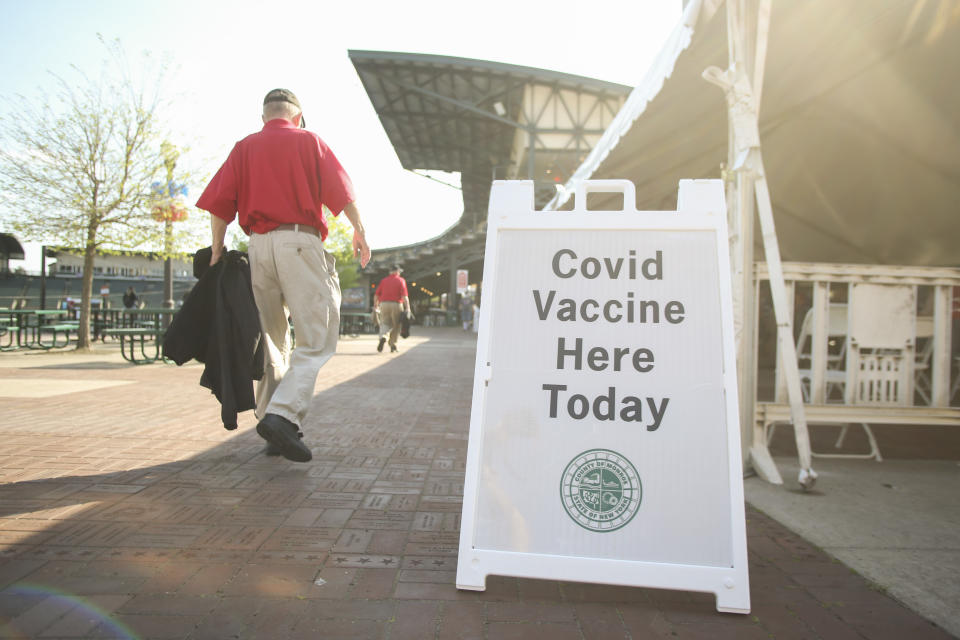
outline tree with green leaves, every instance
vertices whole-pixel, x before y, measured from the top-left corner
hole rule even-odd
[[[328,235],[325,241],[325,248],[336,258],[336,268],[340,282],[341,291],[356,286],[359,280],[359,265],[352,248],[353,228],[339,216],[334,217],[327,212],[326,219],[328,227]]]
[[[162,90],[168,66],[146,55],[135,79],[119,41],[106,42],[101,38],[108,54],[97,78],[73,66],[70,78],[54,74],[54,94],[42,90],[37,101],[21,96],[5,99],[5,112],[0,118],[0,202],[5,223],[25,239],[83,248],[84,256],[78,349],[90,348],[90,313],[95,254],[113,249],[140,249],[163,244],[164,226],[154,218],[155,192],[151,185],[166,178],[162,141],[167,137],[161,129]]]

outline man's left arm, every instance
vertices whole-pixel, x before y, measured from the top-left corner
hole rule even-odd
[[[215,265],[220,259],[224,250],[225,236],[227,228],[229,223],[217,215],[211,214],[212,245],[211,246],[212,252],[210,266]]]

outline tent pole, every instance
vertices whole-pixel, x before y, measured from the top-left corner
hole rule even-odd
[[[778,484],[782,482],[774,465],[761,463],[759,469],[751,454],[754,437],[756,373],[755,358],[755,308],[753,266],[753,189],[741,172],[732,171],[736,158],[732,142],[728,147],[724,176],[727,186],[729,245],[733,275],[734,331],[737,351],[738,393],[740,412],[741,456],[745,470],[751,466],[765,479]],[[727,32],[734,34],[739,30],[736,24],[737,11],[727,11]],[[734,47],[735,38],[728,37],[728,56],[732,61],[738,57]],[[728,120],[728,139],[733,142],[735,135],[732,118]]]
[[[727,118],[727,137],[730,142],[727,148],[727,160],[724,168],[723,177],[726,183],[727,209],[727,224],[730,235],[729,241],[733,283],[733,330],[737,351],[737,385],[740,408],[740,458],[743,462],[743,472],[752,466],[765,480],[779,484],[782,480],[775,480],[765,471],[770,465],[762,465],[764,470],[757,470],[750,453],[754,439],[753,430],[756,389],[757,385],[753,357],[755,334],[751,320],[753,305],[753,186],[744,184],[743,174],[732,170],[736,157],[733,142],[735,135],[732,118]],[[737,11],[727,9],[727,34],[735,34],[740,31],[736,23]],[[737,59],[737,53],[734,48],[738,38],[727,36],[727,57],[731,60]],[[771,467],[771,474],[780,477],[775,467]]]
[[[758,212],[766,259],[777,327],[778,342],[782,356],[782,366],[784,371],[800,467],[798,482],[806,489],[812,488],[818,475],[812,468],[812,457],[804,406],[791,318],[789,312],[790,306],[786,296],[786,290],[773,216],[770,196],[760,149],[756,148],[751,153],[752,158],[748,163],[757,174],[755,185]]]
[[[753,267],[754,259],[753,242],[753,187],[750,177],[735,171],[733,183],[731,203],[733,210],[731,229],[733,233],[731,251],[733,255],[735,295],[735,337],[737,342],[738,384],[741,421],[741,451],[744,464],[748,464],[753,443],[753,426],[755,418],[756,384],[756,370],[755,353],[756,349],[754,280]]]
[[[800,464],[799,482],[804,489],[812,488],[817,476],[810,465],[812,459],[799,376],[793,331],[772,211],[772,207],[760,149],[758,114],[771,6],[770,0],[726,0],[730,66],[725,72],[713,66],[704,71],[703,77],[724,90],[733,134],[729,143],[734,157],[732,168],[737,175],[737,218],[740,222],[738,242],[744,243],[747,227],[752,228],[754,194],[769,272],[769,278],[780,346]],[[753,289],[752,233],[750,247],[740,246],[740,255],[744,261],[739,310],[742,320],[741,342],[738,355],[742,357],[743,382],[750,385],[750,397],[754,396],[756,365],[752,348],[756,324],[756,313],[746,313],[753,305],[746,300]],[[780,478],[767,448],[765,437],[751,445],[751,462],[759,474],[770,482],[779,482]],[[741,423],[741,434],[747,429],[754,434],[755,398],[742,412],[750,422],[749,427]],[[741,401],[747,396],[741,391]],[[746,375],[748,364],[752,370]],[[754,11],[747,10],[748,3]]]

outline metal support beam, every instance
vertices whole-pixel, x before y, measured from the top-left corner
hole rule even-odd
[[[413,92],[428,96],[440,102],[452,105],[456,107],[482,116],[489,119],[523,130],[530,130],[530,127],[522,125],[512,120],[502,117],[463,101],[448,97],[438,93],[397,79],[383,74],[373,73],[381,80],[386,81]]]
[[[536,182],[535,169],[535,158],[536,154],[535,150],[536,144],[536,136],[535,132],[531,130],[528,135],[527,168],[527,178]]]
[[[447,303],[447,310],[454,311],[458,308],[457,301],[457,271],[459,264],[458,255],[452,251],[449,257],[449,283]]]

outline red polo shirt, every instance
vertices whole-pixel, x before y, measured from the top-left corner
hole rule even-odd
[[[352,183],[332,151],[315,133],[299,128],[286,119],[274,119],[267,122],[261,131],[248,136],[236,144],[223,165],[207,186],[195,206],[230,222],[239,214],[239,224],[247,234],[268,232],[283,223],[297,223],[312,226],[320,230],[322,238],[327,238],[327,229],[322,204],[337,216],[354,198]]]
[[[408,296],[407,286],[405,280],[398,274],[391,273],[381,280],[376,290],[375,294],[380,301],[401,302],[404,296]]]

